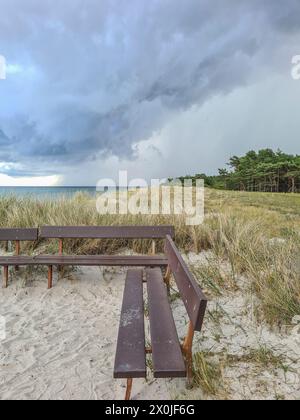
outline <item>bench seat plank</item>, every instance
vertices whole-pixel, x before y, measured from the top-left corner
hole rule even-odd
[[[23,256],[16,256],[0,257],[0,266],[44,265],[53,265],[76,266],[121,266],[128,267],[132,266],[137,267],[162,267],[167,266],[167,260],[165,257],[153,256],[155,257],[147,256],[107,256],[103,255],[87,256],[56,256],[40,255],[35,257]]]
[[[116,355],[114,371],[114,378],[146,378],[146,362],[145,339],[144,316],[143,287],[143,270],[129,270],[127,274],[125,285],[123,301],[121,315]]]
[[[153,356],[154,378],[186,377],[186,369],[175,324],[170,305],[165,284],[164,284],[161,270],[158,268],[154,269],[147,269],[146,274],[148,297],[150,328]]]

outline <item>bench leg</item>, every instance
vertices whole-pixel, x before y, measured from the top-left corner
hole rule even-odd
[[[164,281],[167,287],[168,294],[170,297],[170,285],[171,277],[172,273],[170,267],[168,266],[166,273],[164,277]]]
[[[153,256],[156,255],[156,244],[155,240],[152,240],[151,251],[151,253]]]
[[[188,387],[192,386],[193,376],[193,357],[192,352],[186,354],[187,373],[187,383]]]
[[[20,254],[20,241],[16,241],[15,246],[16,250],[15,254],[16,252],[16,256],[19,256]],[[19,268],[17,265],[15,268],[15,271],[18,271],[19,269]]]
[[[131,395],[133,380],[132,378],[128,379],[127,380],[127,386],[126,390],[125,399],[127,401],[131,399]]]
[[[193,359],[192,350],[194,334],[194,328],[192,323],[190,322],[189,324],[188,333],[185,339],[182,347],[183,353],[185,357],[187,370],[187,378],[188,386],[192,386],[193,374]]]
[[[59,255],[62,256],[63,254],[63,241],[61,238],[59,241]],[[61,272],[62,272],[63,267],[62,266],[58,266],[58,271]]]
[[[5,266],[3,267],[4,271],[4,280],[3,284],[4,288],[7,288],[8,287],[8,283],[9,273],[8,266]]]
[[[51,289],[52,288],[53,280],[53,268],[54,267],[50,266],[48,268],[48,289]]]

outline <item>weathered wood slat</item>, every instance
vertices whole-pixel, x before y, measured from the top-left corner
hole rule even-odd
[[[144,317],[143,288],[143,270],[129,270],[126,278],[119,330],[114,371],[114,378],[146,378],[146,363],[145,340]]]
[[[201,331],[202,326],[207,304],[207,299],[191,273],[173,241],[171,237],[167,236],[165,247],[165,252],[168,259],[168,262],[175,279],[179,291],[184,303],[190,319],[196,331]]]
[[[21,228],[9,228],[11,229],[3,228],[5,229],[0,229],[0,241],[36,241],[38,238],[38,229],[32,228],[33,229]]]
[[[55,239],[64,238],[70,239],[79,238],[102,239],[120,239],[118,238],[127,239],[164,239],[168,235],[174,238],[175,232],[173,226],[76,226],[66,226],[62,227],[52,226],[45,226],[40,228],[40,232],[39,236],[42,238],[57,238]]]
[[[0,266],[9,265],[7,266],[46,265],[77,266],[103,266],[146,267],[162,267],[167,266],[167,259],[163,257],[141,256],[101,256],[97,255],[93,256],[57,256],[40,255],[35,257],[23,256],[18,256],[0,257]]]
[[[154,376],[157,378],[182,377],[186,377],[186,369],[175,324],[168,298],[166,287],[164,283],[161,269],[147,269],[146,272],[150,326],[153,360]]]

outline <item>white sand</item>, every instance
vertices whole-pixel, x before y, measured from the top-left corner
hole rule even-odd
[[[6,338],[0,341],[0,399],[124,399],[124,380],[113,380],[113,367],[125,276],[125,269],[81,268],[67,277],[58,281],[56,272],[53,290],[47,291],[47,273],[29,275],[25,283],[23,270],[19,275],[14,274],[8,289],[0,289],[0,313],[6,320]],[[245,279],[241,279],[245,284],[245,288],[234,294],[229,293],[209,303],[209,311],[222,311],[221,324],[214,322],[207,313],[203,334],[196,333],[194,351],[206,350],[215,354],[216,361],[221,360],[225,355],[242,356],[259,347],[265,345],[278,355],[282,356],[292,370],[285,373],[282,369],[263,368],[253,363],[238,362],[224,366],[223,373],[227,397],[231,399],[285,398],[300,399],[300,325],[290,326],[281,331],[272,331],[265,325],[258,325],[253,315],[254,297],[248,293]],[[165,380],[153,380],[150,371],[148,380],[134,380],[133,399],[171,399],[182,397],[185,392],[185,381],[181,379]],[[186,332],[187,316],[181,300],[176,300],[173,305],[175,319],[181,340]],[[198,390],[187,394],[189,398],[207,398]],[[190,260],[193,264],[203,260],[203,256],[190,255]]]
[[[0,342],[0,399],[123,399],[125,393],[123,380],[113,380],[113,367],[125,276],[125,270],[119,269],[80,268],[68,278],[57,281],[57,273],[52,291],[46,290],[47,285],[46,274],[33,281],[27,280],[24,285],[24,275],[14,275],[8,289],[0,289],[0,314],[6,318],[6,339]],[[178,388],[178,381],[161,380],[155,381],[148,379],[149,383],[139,379],[134,382],[133,398],[144,399],[169,399],[173,397],[173,387]]]

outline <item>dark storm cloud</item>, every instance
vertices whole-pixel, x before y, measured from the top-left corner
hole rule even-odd
[[[277,48],[281,37],[293,37],[300,29],[300,6],[297,0],[278,1],[238,0],[153,0],[149,2],[138,0],[66,0],[62,1],[44,0],[0,0],[0,53],[6,56],[9,65],[7,81],[0,81],[0,161],[22,163],[31,173],[32,167],[69,165],[95,159],[102,154],[113,154],[119,156],[131,156],[133,144],[148,137],[161,127],[173,112],[202,104],[216,94],[225,94],[240,86],[253,82],[261,66],[268,65],[268,58]]]

